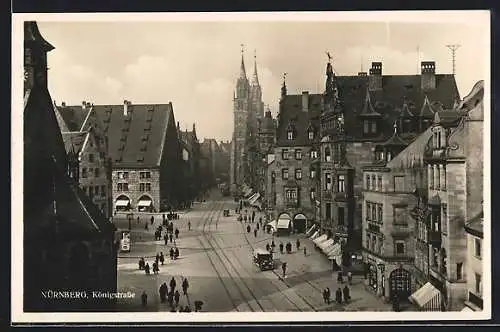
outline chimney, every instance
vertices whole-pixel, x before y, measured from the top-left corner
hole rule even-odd
[[[66,107],[66,103],[63,101],[61,104],[61,105],[63,108]]]
[[[128,108],[129,102],[126,100],[124,100],[123,106],[124,104],[123,111],[124,116],[128,116]]]
[[[358,76],[368,76],[367,72],[358,72]]]
[[[433,90],[436,88],[435,69],[435,62],[433,61],[422,61],[421,64],[421,89],[424,90]]]
[[[309,100],[309,92],[307,91],[303,91],[302,94],[302,109],[304,112],[308,112]]]
[[[85,110],[86,109],[86,105],[87,105],[86,101],[82,101],[82,109]]]
[[[372,91],[381,90],[382,88],[382,62],[372,62],[372,66],[370,70],[369,71],[369,90]]]

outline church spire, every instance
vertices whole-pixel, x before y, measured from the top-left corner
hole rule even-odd
[[[257,70],[256,55],[256,50],[254,50],[254,71],[252,79],[252,85],[256,86],[260,85],[259,83]]]
[[[287,94],[286,79],[286,75],[287,75],[286,71],[283,75],[283,83],[281,89],[281,96],[283,100],[286,96]]]
[[[240,75],[240,79],[246,79],[246,72],[244,60],[244,44],[241,44],[241,58]]]

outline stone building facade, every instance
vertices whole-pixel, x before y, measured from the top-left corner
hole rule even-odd
[[[94,299],[90,300],[58,299],[51,300],[43,297],[43,292],[49,290],[64,290],[72,292],[94,291],[115,293],[117,285],[117,248],[115,244],[115,228],[83,191],[74,177],[74,166],[67,154],[47,85],[47,53],[55,48],[41,37],[36,21],[25,21],[24,26],[24,63],[25,71],[24,94],[24,153],[23,224],[24,228],[23,263],[23,308],[25,312],[113,311],[115,302],[111,299]]]
[[[466,223],[465,228],[467,239],[467,259],[466,264],[467,286],[467,291],[465,305],[475,311],[479,311],[483,310],[483,251],[484,253],[483,246],[483,212],[481,212],[476,216],[474,217]]]
[[[134,104],[126,99],[122,105],[93,105],[89,108],[74,106],[59,106],[58,110],[62,118],[68,127],[75,126],[86,129],[85,124],[94,128],[101,128],[108,145],[108,153],[112,163],[113,199],[113,211],[164,211],[181,206],[186,198],[182,193],[186,180],[182,172],[182,148],[176,125],[172,104]]]
[[[273,208],[272,218],[279,220],[290,220],[290,227],[297,232],[305,232],[307,227],[313,223],[316,217],[316,183],[317,171],[311,166],[318,157],[318,152],[315,144],[318,140],[319,120],[322,104],[322,95],[305,92],[298,95],[288,95],[285,80],[283,84],[277,123],[276,142],[273,150],[274,160],[269,165],[272,193],[270,198]]]
[[[197,137],[195,124],[193,124],[192,131],[185,130],[181,132],[178,123],[178,130],[182,145],[183,152],[182,153],[182,159],[185,165],[181,168],[185,171],[186,184],[185,191],[186,199],[191,202],[198,198],[201,191],[202,183],[200,165],[200,157],[201,155],[200,144]]]
[[[391,138],[395,122],[399,129],[399,137],[405,142],[410,142],[431,125],[435,111],[444,108],[451,108],[459,98],[458,92],[453,75],[436,74],[434,62],[422,62],[421,66],[422,70],[421,75],[382,75],[382,62],[373,62],[369,74],[361,72],[356,76],[336,76],[329,62],[327,65],[324,104],[320,118],[320,141],[319,148],[320,162],[318,166],[319,175],[318,190],[321,190],[320,223],[321,230],[332,236],[343,238],[347,246],[345,251],[357,251],[361,248],[363,189],[363,167],[372,164],[376,149]]]

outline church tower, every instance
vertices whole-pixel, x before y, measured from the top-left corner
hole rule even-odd
[[[237,194],[240,187],[245,184],[255,189],[257,182],[257,170],[256,161],[259,157],[258,150],[258,121],[264,117],[264,105],[262,101],[262,90],[259,82],[257,70],[256,56],[254,56],[254,69],[251,84],[247,78],[244,57],[244,52],[242,48],[240,73],[236,83],[236,90],[233,97],[233,106],[234,124],[231,149],[231,159],[230,172],[231,190],[233,194]]]

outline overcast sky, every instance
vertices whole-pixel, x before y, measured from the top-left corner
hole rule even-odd
[[[383,61],[383,74],[416,74],[419,70],[419,61],[426,60],[436,61],[436,73],[452,73],[451,55],[446,44],[462,44],[457,52],[456,77],[461,96],[466,95],[478,80],[484,79],[485,54],[489,49],[485,43],[486,25],[456,23],[310,22],[242,22],[232,22],[164,22],[60,22],[38,21],[41,34],[56,48],[49,55],[49,87],[52,98],[59,104],[63,102],[79,105],[84,100],[99,104],[121,104],[125,98],[135,103],[173,103],[176,119],[184,130],[196,121],[198,136],[227,140],[232,135],[232,98],[241,58],[240,44],[245,44],[245,61],[249,79],[253,71],[254,49],[257,53],[257,65],[264,101],[276,115],[283,72],[287,72],[288,93],[299,93],[306,90],[316,94],[324,89],[325,51],[330,51],[334,59],[334,67],[338,75],[354,75],[363,68],[367,72],[372,61]]]

